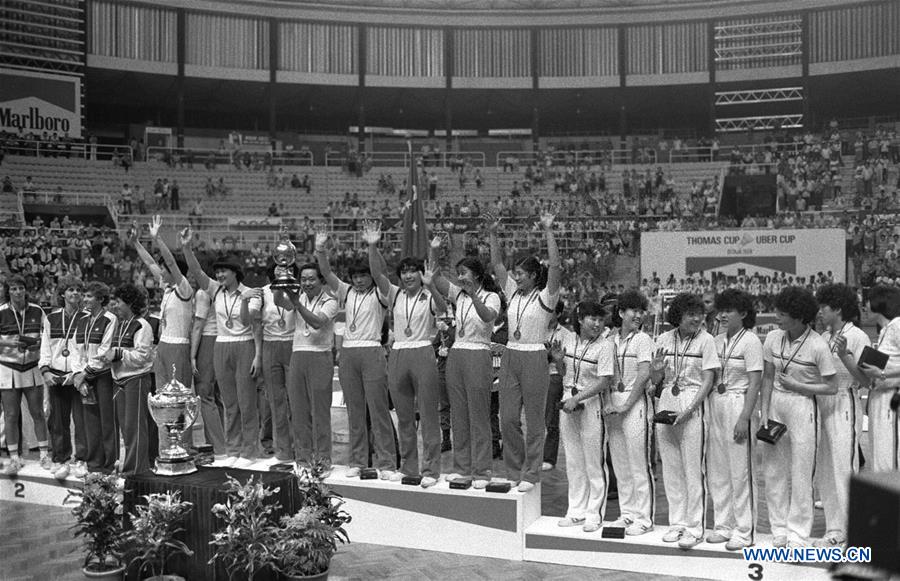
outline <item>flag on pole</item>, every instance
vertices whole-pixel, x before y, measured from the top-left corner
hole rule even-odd
[[[404,210],[402,219],[403,225],[403,256],[413,257],[426,260],[429,246],[423,201],[419,194],[418,169],[413,153],[411,141],[407,141],[410,167],[407,191],[407,199],[404,205]]]

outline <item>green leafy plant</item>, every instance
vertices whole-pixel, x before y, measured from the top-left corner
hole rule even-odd
[[[123,514],[124,484],[116,475],[107,475],[96,473],[89,473],[85,476],[82,488],[69,490],[63,504],[68,504],[72,498],[77,503],[71,511],[77,522],[72,526],[76,537],[82,537],[85,556],[83,567],[88,571],[97,572],[113,570],[121,567],[121,554],[124,538],[124,518]]]
[[[179,554],[190,556],[194,553],[184,542],[174,537],[184,530],[182,523],[186,515],[192,510],[193,506],[191,502],[181,500],[180,491],[163,493],[154,493],[142,496],[146,501],[146,505],[137,505],[130,515],[131,528],[126,535],[127,554],[130,558],[130,563],[140,562],[139,574],[149,567],[152,576],[166,574],[167,561],[171,556]]]
[[[278,492],[279,488],[271,489],[252,476],[244,485],[229,475],[226,485],[228,498],[224,504],[220,503],[213,506],[212,514],[223,521],[223,525],[213,536],[210,544],[215,547],[215,553],[208,563],[221,562],[231,579],[239,572],[245,573],[247,579],[252,580],[256,574],[270,563],[270,548],[274,543],[272,534],[277,525],[274,515],[282,508],[279,502],[266,500]]]
[[[311,468],[302,468],[295,473],[299,490],[301,508],[296,514],[282,517],[277,528],[272,531],[271,567],[283,575],[293,576],[314,575],[328,570],[330,562],[340,543],[350,542],[343,525],[351,521],[350,515],[340,507],[345,503],[340,496],[324,483],[323,475],[328,466],[324,461],[316,461]]]

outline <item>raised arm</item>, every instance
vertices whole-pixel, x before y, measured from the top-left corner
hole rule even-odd
[[[422,277],[422,284],[431,292],[431,296],[436,310],[434,314],[442,313],[446,313],[447,309],[447,303],[442,293],[439,292],[434,286],[434,276],[437,270],[433,261],[430,260],[425,263],[425,270]]]
[[[500,219],[489,214],[486,214],[486,222],[489,234],[490,254],[493,270],[500,288],[505,288],[508,278],[508,273],[504,263],[503,258],[498,239],[498,234]]]
[[[203,270],[192,249],[193,233],[192,229],[188,227],[181,232],[179,238],[184,256],[190,272],[194,277],[197,282],[199,288],[205,291],[208,289],[212,280]]]
[[[138,236],[136,227],[132,227],[135,229],[130,229],[127,238],[133,245],[138,255],[144,264],[155,278],[159,279],[161,275],[161,268],[146,249],[140,241]],[[154,235],[153,224],[151,224],[151,237]]]
[[[554,236],[552,226],[555,216],[551,213],[547,212],[542,214],[540,218],[540,223],[544,229],[548,250],[548,258],[549,262],[547,283],[546,288],[552,294],[557,294],[560,288],[561,272],[561,262],[557,243]]]
[[[332,271],[325,247],[328,236],[328,232],[317,227],[315,234],[315,253],[320,272],[329,288],[334,293],[338,293],[340,286],[340,280]]]
[[[435,290],[441,295],[445,297],[449,295],[449,283],[442,275],[439,268],[434,269],[432,279],[432,284]],[[429,251],[429,263],[436,266],[438,264],[437,257],[437,250],[442,246],[442,238],[436,235],[431,241]]]
[[[160,215],[155,215],[152,220],[149,230],[151,238],[159,249],[161,254],[175,285],[180,288],[186,286],[186,278],[182,275],[174,256],[164,241],[159,235],[159,232],[162,222]]]
[[[380,226],[377,221],[371,220],[363,220],[362,238],[368,244],[368,257],[371,274],[380,294],[385,297],[389,297],[391,290],[391,284],[387,274],[387,264],[383,256],[378,249],[378,243],[381,238],[381,231]]]

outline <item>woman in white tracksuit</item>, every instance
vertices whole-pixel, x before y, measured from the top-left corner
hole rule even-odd
[[[711,416],[708,452],[708,478],[715,516],[715,530],[705,538],[710,543],[726,543],[726,549],[736,551],[755,544],[757,489],[754,473],[756,431],[758,426],[756,407],[764,364],[762,343],[753,330],[756,323],[756,313],[751,295],[736,289],[727,289],[715,297],[715,308],[718,313],[719,327],[725,331],[714,338],[720,362],[716,385],[709,398]]]
[[[654,343],[651,337],[640,328],[648,306],[647,298],[635,289],[618,294],[616,302],[616,313],[610,325],[616,328],[611,334],[615,349],[616,379],[609,397],[609,404],[605,410],[612,464],[618,480],[620,518],[612,525],[625,528],[626,535],[635,536],[652,531],[655,503],[651,458],[653,404],[647,391],[650,365],[654,350]]]
[[[599,530],[605,513],[608,482],[606,463],[606,429],[603,417],[603,403],[614,375],[614,355],[612,342],[602,337],[606,312],[597,302],[582,302],[577,306],[575,314],[575,333],[566,334],[562,341],[552,345],[552,357],[563,378],[563,398],[560,404],[560,432],[565,451],[568,486],[568,509],[565,517],[557,523],[562,527],[581,526],[586,533]]]
[[[859,368],[870,378],[870,388],[867,413],[869,420],[869,439],[872,443],[870,461],[866,464],[875,472],[899,470],[900,466],[900,421],[897,408],[891,406],[892,399],[900,397],[900,334],[900,289],[892,286],[877,285],[869,291],[869,304],[871,312],[876,315],[878,324],[881,328],[876,348],[890,357],[884,371],[870,365],[864,365]]]
[[[666,318],[668,323],[675,328],[660,335],[656,340],[657,352],[651,362],[651,383],[662,387],[657,410],[674,412],[678,414],[673,425],[660,424],[657,428],[658,445],[662,462],[665,491],[669,506],[669,530],[663,537],[663,542],[677,542],[681,549],[690,549],[702,542],[706,521],[706,501],[707,489],[705,462],[708,411],[705,403],[719,365],[713,337],[701,328],[704,315],[704,307],[700,296],[689,293],[680,293],[670,302]]]

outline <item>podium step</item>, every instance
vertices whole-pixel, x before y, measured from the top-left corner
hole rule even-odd
[[[16,476],[7,476],[0,473],[0,500],[38,504],[50,506],[62,506],[70,488],[76,488],[82,480],[71,476],[64,480],[58,480],[45,470],[41,468],[37,461],[25,460],[25,465]]]
[[[530,561],[650,574],[678,576],[694,579],[728,580],[754,578],[757,573],[751,562],[745,561],[742,553],[727,551],[722,544],[703,543],[690,550],[680,550],[675,543],[666,543],[661,540],[669,527],[661,526],[643,535],[618,539],[603,539],[600,531],[585,534],[580,527],[563,528],[557,525],[558,517],[540,517],[526,529],[524,559]],[[831,578],[825,564],[798,564],[759,562],[764,579],[827,580]],[[771,535],[757,535],[757,547],[771,547]]]
[[[541,498],[539,485],[526,494],[513,491],[504,494],[490,493],[483,490],[451,490],[445,480],[428,489],[382,480],[365,480],[344,477],[345,467],[335,467],[333,474],[325,481],[346,500],[345,508],[353,519],[346,527],[351,541],[477,556],[516,560],[523,559],[524,536],[527,526],[539,518]]]

